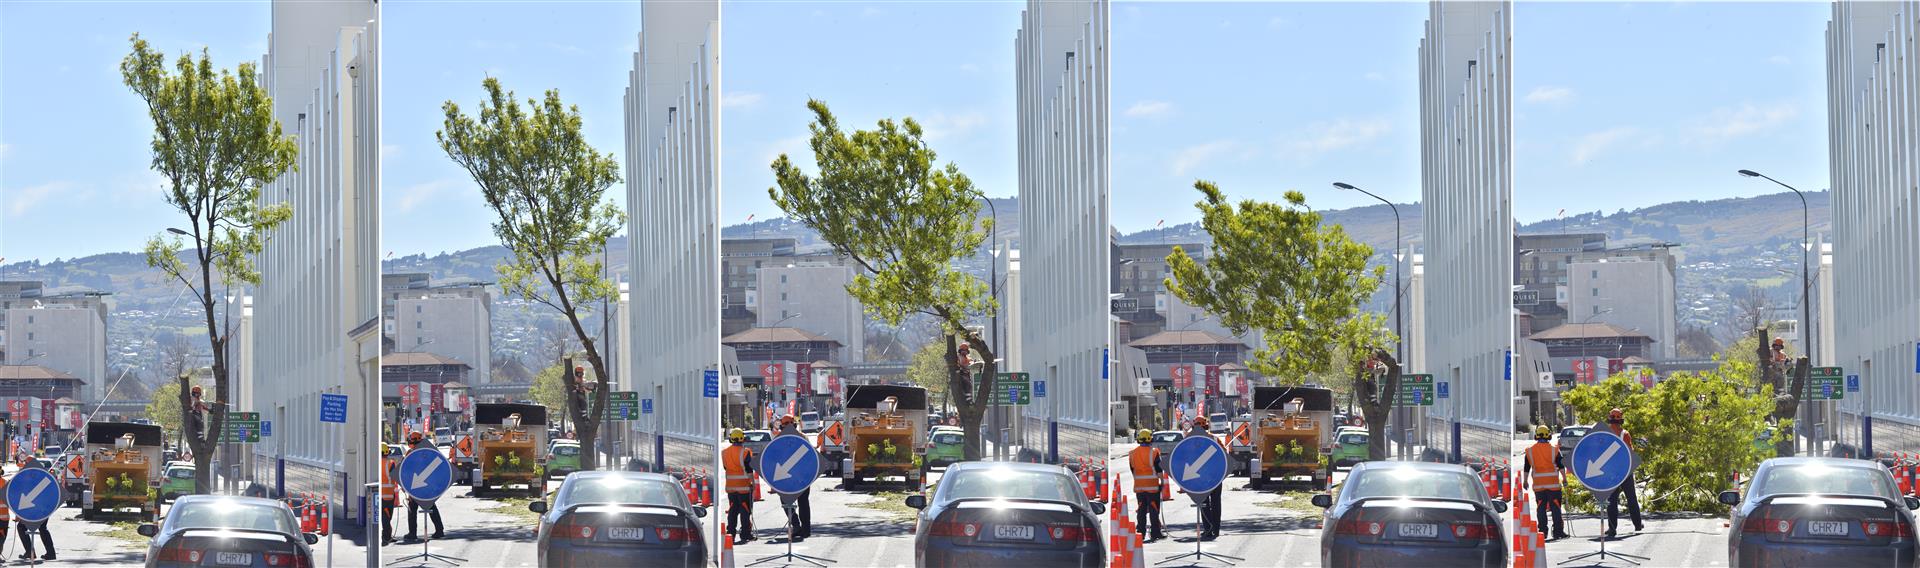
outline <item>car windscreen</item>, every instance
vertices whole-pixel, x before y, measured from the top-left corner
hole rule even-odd
[[[280,506],[219,500],[178,503],[167,511],[168,519],[174,529],[197,528],[234,528],[272,531],[291,535],[299,532],[287,510]]]
[[[684,494],[678,485],[664,481],[633,478],[615,475],[610,476],[580,477],[567,480],[556,498],[556,508],[563,508],[578,504],[641,504],[682,508],[687,506]]]
[[[801,420],[806,421],[815,421],[819,420],[819,415],[815,412],[806,412],[801,414]]]
[[[1752,491],[1761,496],[1779,494],[1834,494],[1876,496],[1898,500],[1898,495],[1889,478],[1878,469],[1859,467],[1839,467],[1818,463],[1772,466],[1758,479]]]
[[[166,471],[166,477],[177,479],[190,479],[194,478],[194,469],[190,468],[171,468]]]
[[[562,445],[556,445],[553,450],[553,455],[566,456],[578,456],[580,453],[580,447],[577,445],[564,444]]]
[[[947,473],[939,486],[944,499],[989,498],[1031,499],[1079,503],[1084,498],[1077,483],[1067,476],[1060,473],[1025,471],[1002,467],[992,467],[983,469],[972,469]]]
[[[1369,443],[1369,434],[1362,434],[1355,433],[1342,435],[1339,439],[1339,442],[1344,445],[1365,445]]]
[[[935,444],[946,445],[957,445],[964,443],[964,437],[962,434],[950,432],[943,432],[933,435],[933,441]]]
[[[760,431],[745,432],[745,440],[748,442],[765,442],[772,439],[771,433]]]
[[[1154,439],[1155,442],[1178,442],[1184,438],[1184,434],[1177,432],[1169,432],[1163,433],[1155,434]]]
[[[1363,471],[1353,479],[1347,481],[1344,494],[1348,500],[1372,497],[1425,497],[1479,501],[1485,498],[1485,491],[1477,479],[1471,475],[1456,471],[1445,471],[1408,467],[1390,467]]]

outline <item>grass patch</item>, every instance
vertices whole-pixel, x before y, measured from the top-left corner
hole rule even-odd
[[[537,526],[540,520],[541,515],[528,510],[528,505],[534,500],[527,497],[508,497],[488,499],[496,503],[490,506],[478,509],[479,512],[495,514],[510,517],[517,523],[532,526]]]
[[[149,543],[149,538],[138,534],[137,529],[141,523],[137,521],[127,520],[108,522],[101,530],[89,531],[85,534],[91,536],[119,540],[125,545],[131,547],[144,547]]]
[[[1290,512],[1300,516],[1317,516],[1323,514],[1324,510],[1311,504],[1311,497],[1317,493],[1304,491],[1291,491],[1274,495],[1272,499],[1257,501],[1253,504],[1258,506]]]
[[[874,500],[851,504],[854,507],[878,511],[888,513],[894,520],[903,521],[912,521],[919,511],[906,505],[904,500],[910,494],[903,492],[879,492],[871,494]]]

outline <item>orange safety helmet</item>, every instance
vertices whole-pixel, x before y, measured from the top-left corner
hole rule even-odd
[[[782,415],[779,419],[779,424],[784,426],[787,425],[792,425],[796,424],[796,418],[790,414]]]
[[[424,438],[423,433],[419,431],[413,431],[408,436],[408,441],[411,443],[416,443],[421,442]]]
[[[1206,416],[1197,416],[1190,422],[1193,426],[1205,428],[1210,426],[1210,422]]]

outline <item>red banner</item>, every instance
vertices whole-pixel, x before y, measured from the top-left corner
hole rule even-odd
[[[1179,364],[1171,368],[1173,388],[1178,389],[1185,389],[1192,387],[1192,369],[1190,365],[1184,364]]]
[[[1206,393],[1210,395],[1220,393],[1220,369],[1218,365],[1207,365],[1204,369]]]
[[[413,383],[405,383],[398,387],[402,405],[411,406],[419,404],[419,392],[418,385]]]
[[[1592,384],[1595,380],[1595,369],[1594,360],[1582,358],[1571,361],[1574,372],[1576,382],[1583,384]]]
[[[445,388],[444,384],[430,384],[430,411],[436,413],[445,411]]]

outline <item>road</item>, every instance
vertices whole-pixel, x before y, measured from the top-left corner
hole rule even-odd
[[[1310,505],[1308,494],[1301,492],[1283,494],[1269,491],[1254,491],[1246,488],[1247,478],[1228,477],[1223,495],[1221,535],[1216,540],[1200,543],[1202,551],[1240,557],[1234,564],[1241,567],[1260,566],[1285,567],[1320,566],[1318,543],[1322,511]],[[1194,552],[1197,532],[1196,508],[1189,498],[1176,490],[1163,509],[1162,517],[1168,539],[1146,544],[1148,566],[1220,566],[1217,562],[1196,562],[1190,557],[1178,563],[1158,564],[1175,556]],[[1130,443],[1110,444],[1109,463],[1121,469],[1126,468],[1127,454],[1138,444]],[[1345,471],[1336,471],[1334,483],[1344,480]]]
[[[1643,514],[1645,531],[1634,531],[1623,508],[1617,538],[1604,542],[1607,552],[1624,553],[1652,559],[1640,560],[1644,565],[1699,567],[1726,566],[1726,518],[1691,514],[1661,515]],[[1570,539],[1546,542],[1548,565],[1565,568],[1626,565],[1618,559],[1594,557],[1586,557],[1577,562],[1563,564],[1567,559],[1601,550],[1602,544],[1599,537],[1605,532],[1605,515],[1603,509],[1597,514],[1567,515],[1567,529]],[[1534,443],[1529,439],[1516,439],[1513,443],[1515,456],[1523,455],[1526,448]],[[1644,508],[1646,492],[1642,489],[1639,493]]]
[[[87,565],[138,565],[145,562],[148,539],[135,533],[137,523],[130,519],[113,522],[79,520],[79,508],[67,507],[57,511],[48,523],[60,563]],[[329,563],[328,549],[329,539],[323,537],[318,544],[313,545],[315,566],[364,566],[366,557],[365,541],[359,537],[358,527],[343,527],[332,539],[333,562]],[[16,561],[22,550],[18,537],[10,528],[7,541],[0,551],[8,561]],[[35,544],[36,552],[45,553],[36,538]],[[165,505],[161,514],[167,513]]]
[[[465,559],[460,566],[510,568],[536,565],[535,533],[539,516],[526,509],[528,498],[474,498],[466,486],[455,486],[437,503],[445,525],[445,537],[425,543],[400,541],[382,548],[383,561],[390,562],[427,551],[434,554]],[[404,504],[394,512],[393,536],[397,539],[405,537],[409,526]],[[417,532],[421,537],[429,536],[432,526],[423,511],[420,515],[421,529]],[[423,563],[415,561],[391,565],[397,568],[412,566],[432,566],[445,567],[445,563]]]
[[[904,506],[905,490],[897,488],[873,491],[848,492],[840,489],[841,481],[837,478],[822,477],[813,483],[809,499],[813,529],[811,537],[793,544],[792,553],[829,559],[830,563],[843,566],[910,567],[914,564],[913,510]],[[779,495],[763,489],[763,499],[754,504],[754,533],[759,540],[734,547],[735,563],[742,565],[788,552],[785,514],[781,509]],[[725,518],[726,504],[722,495],[714,513]],[[937,482],[941,473],[935,471],[928,480]],[[784,566],[783,562],[772,562],[761,566]]]

